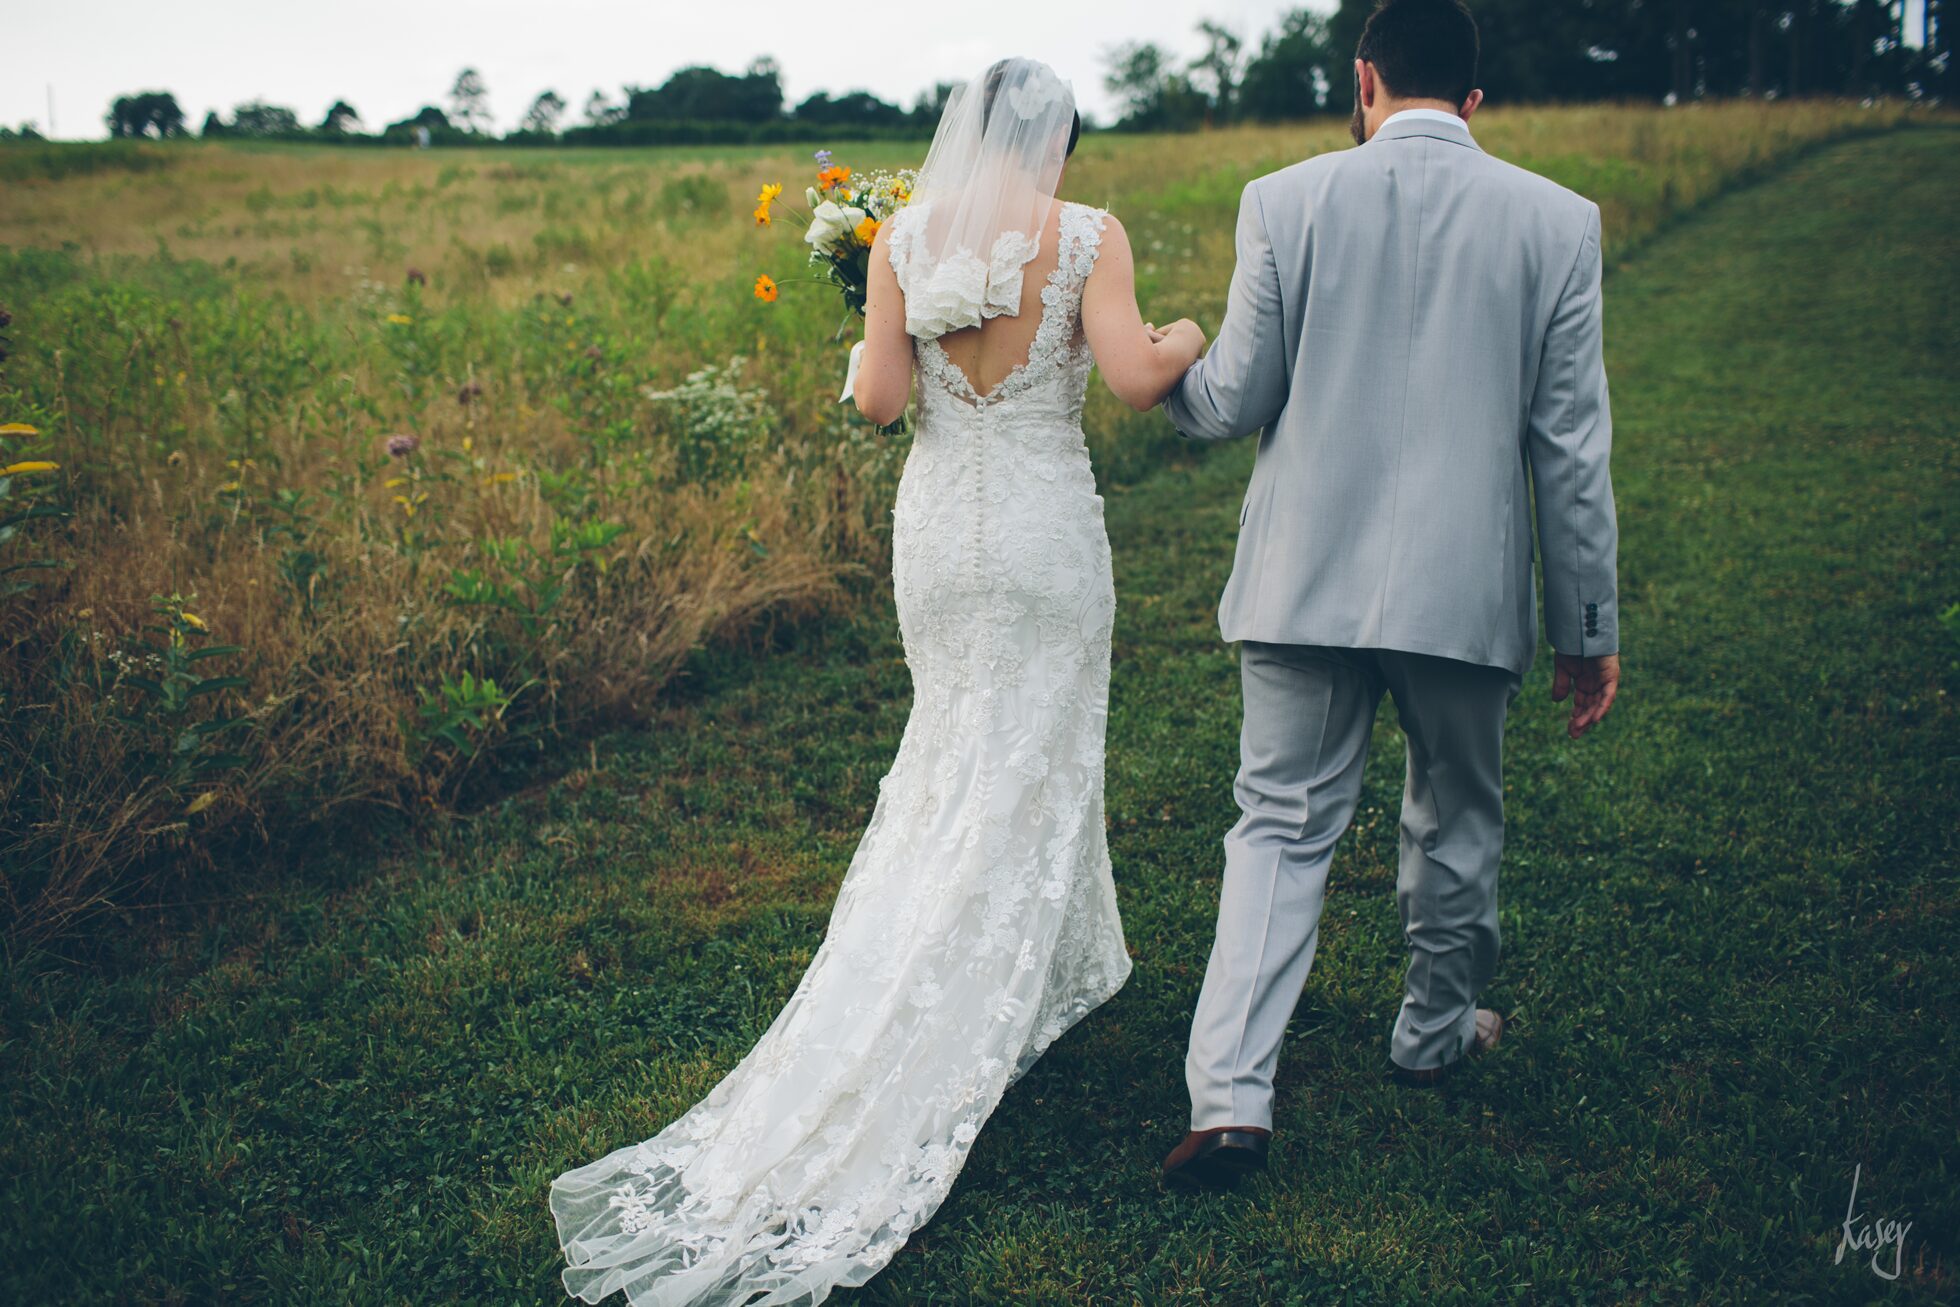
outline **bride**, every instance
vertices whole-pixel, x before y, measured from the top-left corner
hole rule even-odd
[[[812,963],[773,1025],[707,1097],[659,1133],[557,1177],[550,1194],[571,1294],[595,1302],[620,1289],[633,1304],[819,1303],[836,1287],[863,1285],[939,1207],[1001,1095],[1069,1027],[1112,995],[1130,974],[1105,843],[1102,788],[1113,599],[1109,549],[1079,418],[1092,362],[1118,397],[1143,411],[1161,402],[1204,345],[1198,327],[1183,320],[1158,333],[1140,319],[1126,233],[1108,213],[1054,198],[1081,128],[1070,90],[1044,63],[1009,58],[951,94],[909,205],[887,221],[872,245],[866,335],[854,398],[869,421],[895,422],[920,378],[918,425],[894,506],[893,571],[898,620],[915,691],[911,716]]]

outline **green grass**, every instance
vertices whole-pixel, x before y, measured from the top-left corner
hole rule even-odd
[[[1243,1194],[1194,1200],[1160,1193],[1152,1172],[1184,1124],[1181,1053],[1208,943],[1236,752],[1237,671],[1213,624],[1250,448],[1185,460],[1109,498],[1120,604],[1108,758],[1113,857],[1136,973],[1123,993],[1066,1038],[1006,1098],[947,1203],[859,1302],[1943,1301],[1956,1294],[1955,855],[1960,651],[1936,615],[1960,596],[1955,556],[1958,133],[1927,128],[1827,150],[1670,228],[1614,274],[1607,287],[1628,678],[1613,718],[1578,747],[1564,741],[1541,662],[1511,718],[1503,962],[1490,999],[1513,1019],[1505,1047],[1437,1094],[1402,1091],[1383,1079],[1402,959],[1392,891],[1401,743],[1384,712],[1356,830],[1337,856],[1319,960],[1283,1052],[1274,1166]],[[527,789],[386,859],[339,858],[259,879],[98,944],[88,963],[14,958],[0,990],[0,1083],[12,1119],[0,1147],[0,1298],[17,1301],[552,1302],[559,1262],[543,1194],[552,1174],[660,1127],[706,1091],[768,1023],[807,963],[905,717],[908,685],[885,604],[857,621],[781,632],[770,650],[700,654],[648,729],[606,738]],[[1831,1258],[1856,1164],[1866,1213],[1913,1221],[1899,1283]]]

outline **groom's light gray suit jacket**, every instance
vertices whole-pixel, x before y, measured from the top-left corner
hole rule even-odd
[[[1207,441],[1261,433],[1231,577],[1219,607],[1224,639],[1402,650],[1527,671],[1535,650],[1531,493],[1535,498],[1549,640],[1560,653],[1594,655],[1618,651],[1615,513],[1608,468],[1612,424],[1601,352],[1600,225],[1598,206],[1551,182],[1484,154],[1460,125],[1409,118],[1384,125],[1367,145],[1310,159],[1254,181],[1244,190],[1237,226],[1237,266],[1218,338],[1165,404],[1182,434]]]

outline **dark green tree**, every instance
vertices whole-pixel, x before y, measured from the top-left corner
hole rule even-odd
[[[105,119],[111,137],[136,137],[153,136],[167,138],[182,136],[185,131],[183,114],[172,93],[161,91],[149,91],[130,96],[117,97]]]
[[[705,65],[680,69],[656,89],[629,88],[625,118],[630,121],[733,123],[763,123],[778,120],[784,112],[780,70],[774,60],[765,58],[754,61],[742,75],[730,75]]]
[[[559,120],[566,107],[566,102],[553,90],[548,89],[539,93],[525,113],[520,125],[520,130],[547,135],[554,134]]]
[[[449,93],[452,122],[463,130],[473,133],[481,133],[490,130],[491,120],[485,83],[476,69],[466,67],[458,75]]]
[[[1109,70],[1105,77],[1105,87],[1117,98],[1120,111],[1118,126],[1127,130],[1187,130],[1202,124],[1213,109],[1212,97],[1197,88],[1183,71],[1176,68],[1170,56],[1161,47],[1150,43],[1128,43],[1115,47],[1106,54]]]
[[[1305,8],[1284,13],[1276,30],[1266,36],[1246,66],[1239,92],[1241,114],[1249,118],[1270,121],[1291,119],[1327,110],[1335,80],[1345,75],[1347,59],[1333,50],[1326,17]]]
[[[593,126],[603,126],[621,120],[625,114],[624,107],[615,103],[600,89],[595,88],[586,102],[583,113],[587,123]]]
[[[388,124],[384,131],[386,137],[399,138],[412,136],[417,128],[427,127],[435,138],[456,135],[455,129],[442,110],[434,106],[425,106],[413,116]]]
[[[332,135],[340,135],[359,130],[361,123],[360,116],[353,106],[344,100],[336,100],[328,111],[319,128],[322,133]]]
[[[207,112],[199,133],[202,138],[208,139],[221,138],[227,134],[227,128],[222,118],[214,109]]]
[[[798,122],[841,130],[890,128],[903,126],[909,121],[906,111],[865,91],[854,91],[835,97],[823,92],[815,93],[796,106],[793,116]]]
[[[1115,47],[1104,56],[1109,70],[1104,79],[1105,88],[1117,101],[1119,121],[1126,125],[1138,123],[1155,115],[1162,101],[1165,81],[1170,71],[1171,61],[1162,48],[1153,43],[1130,42]]]
[[[251,101],[238,105],[234,110],[226,133],[243,137],[283,137],[297,135],[302,131],[296,114],[292,109],[259,101]]]
[[[1190,63],[1189,73],[1191,86],[1207,99],[1206,116],[1209,121],[1222,124],[1236,119],[1240,75],[1244,49],[1242,39],[1228,28],[1206,19],[1198,24],[1197,30],[1206,42],[1204,52]]]

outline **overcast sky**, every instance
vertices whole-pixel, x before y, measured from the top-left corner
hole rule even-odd
[[[472,65],[483,74],[498,129],[512,128],[537,91],[555,88],[576,118],[595,86],[616,96],[623,84],[656,85],[676,68],[701,62],[735,72],[759,54],[779,60],[791,104],[816,90],[867,89],[904,105],[935,81],[965,79],[1002,55],[1022,54],[1046,60],[1072,83],[1082,108],[1106,119],[1110,102],[1102,87],[1104,49],[1122,40],[1153,40],[1186,54],[1196,52],[1195,23],[1206,16],[1227,23],[1253,44],[1295,0],[974,0],[856,3],[833,0],[475,0],[471,3],[418,4],[408,0],[295,3],[291,0],[192,0],[167,6],[146,0],[0,0],[0,123],[48,125],[47,88],[53,85],[55,134],[65,138],[101,138],[105,111],[117,95],[147,89],[171,90],[194,130],[208,111],[256,98],[291,107],[311,126],[338,97],[352,102],[371,131],[428,103],[442,104],[459,68]]]

